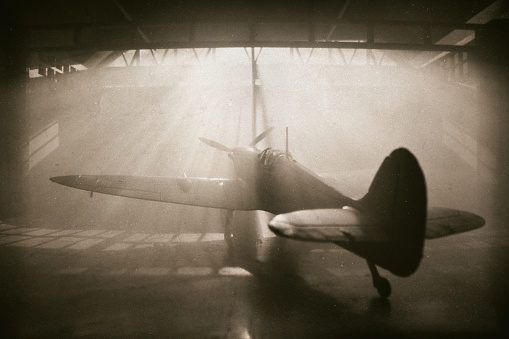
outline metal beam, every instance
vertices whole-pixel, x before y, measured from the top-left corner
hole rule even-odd
[[[138,48],[133,55],[133,56],[129,65],[130,66],[139,66],[140,62],[140,51]]]
[[[101,68],[106,67],[110,64],[117,59],[122,56],[125,51],[126,50],[121,50],[123,51],[113,51],[99,62],[95,66],[95,68]]]
[[[127,20],[131,22],[134,22],[133,18],[131,17],[125,9],[119,2],[118,0],[112,0],[115,5]],[[141,30],[139,26],[135,25],[136,29],[137,32],[146,43],[150,43],[151,41],[145,33]]]
[[[342,19],[346,11],[350,4],[351,0],[347,0],[343,5],[343,6],[339,14],[338,15],[337,20],[339,23]],[[331,28],[325,39],[327,41],[329,41],[332,35],[336,29],[337,28],[337,24],[334,24]]]
[[[252,80],[251,84],[252,88],[252,138],[256,138],[256,130],[257,112],[256,99],[257,95],[256,86],[257,71],[254,46],[251,49],[251,60],[252,76]]]
[[[433,43],[430,34],[431,30],[438,28],[452,30],[468,30],[475,33],[484,25],[417,22],[387,21],[341,23],[343,29],[356,29],[360,26],[365,26],[365,34],[354,41],[339,40],[328,41],[323,29],[337,22],[333,21],[281,23],[262,21],[252,23],[238,22],[217,23],[211,22],[197,22],[180,24],[176,34],[173,24],[167,24],[168,30],[160,29],[162,25],[158,25],[159,31],[171,32],[171,34],[153,39],[146,34],[142,42],[132,37],[132,26],[140,27],[138,23],[127,24],[86,24],[27,26],[34,37],[27,49],[35,52],[66,51],[112,51],[142,49],[218,48],[239,47],[251,48],[262,47],[297,48],[343,48],[430,51],[468,51],[476,47],[445,43]],[[418,39],[414,42],[402,43],[385,38],[380,38],[377,29],[381,26],[395,26],[405,28],[418,28],[425,32],[425,39]],[[55,35],[53,39],[36,39],[51,34],[55,31],[67,31],[71,34],[82,34],[80,39],[73,38],[58,40],[59,35]],[[232,35],[220,35],[223,30],[236,33]],[[147,24],[142,27],[156,26],[153,24]],[[92,36],[88,41],[83,37]],[[52,41],[45,44],[40,41]],[[60,34],[65,37],[70,34]],[[116,34],[111,33],[112,28]]]
[[[169,42],[147,43],[127,43],[117,44],[113,43],[103,44],[98,44],[94,46],[52,46],[31,48],[31,52],[50,52],[65,51],[69,52],[86,51],[94,52],[105,51],[114,51],[150,49],[182,49],[205,48],[255,48],[259,47],[276,48],[334,48],[357,49],[396,50],[425,51],[440,51],[457,52],[464,51],[466,52],[475,50],[477,46],[469,45],[430,45],[407,43],[400,43],[378,42],[369,43],[365,42],[347,42],[337,41],[333,42],[317,41],[312,42],[304,41],[256,41],[252,42],[234,41],[195,41],[193,42]]]
[[[223,21],[203,20],[190,22],[188,21],[181,21],[161,22],[155,21],[145,22],[141,20],[133,21],[137,25],[144,27],[156,26],[161,27],[177,24],[188,26],[193,26],[210,24],[239,25],[246,25],[254,26],[266,24],[293,24],[302,23],[316,25],[330,26],[339,23],[338,20],[331,20],[299,21],[290,21],[282,22],[276,19],[272,20],[265,19],[248,23],[242,21]],[[481,23],[477,22],[458,23],[444,22],[412,21],[396,20],[358,20],[354,21],[342,21],[341,25],[358,25],[391,26],[414,27],[420,27],[429,26],[433,28],[470,29],[475,29],[479,27]],[[72,30],[76,29],[93,28],[128,28],[132,27],[132,23],[118,22],[97,22],[89,23],[86,22],[82,23],[65,23],[51,24],[21,25],[29,30],[48,29],[55,30],[64,29],[68,29]],[[256,31],[256,27],[252,28]]]
[[[508,10],[507,2],[503,0],[499,0],[494,2],[483,10],[468,20],[466,24],[486,24],[493,19],[499,17]],[[474,40],[476,34],[469,30],[454,30],[435,43],[440,44],[462,46],[467,44]],[[409,62],[413,67],[418,68],[425,67],[435,61],[444,57],[450,53],[455,51],[451,50],[435,51],[430,50],[426,53],[423,53],[418,55]]]

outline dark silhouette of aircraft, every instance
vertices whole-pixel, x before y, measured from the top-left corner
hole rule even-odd
[[[349,198],[328,184],[323,178],[296,162],[288,152],[288,143],[285,152],[271,148],[260,151],[255,146],[269,134],[271,128],[258,135],[247,147],[230,148],[210,139],[200,138],[207,145],[228,153],[235,167],[236,178],[230,179],[181,177],[176,178],[99,175],[76,175],[52,177],[51,181],[64,185],[88,191],[132,198],[229,210],[225,230],[225,239],[230,253],[236,242],[246,237],[240,232],[255,233],[249,229],[232,227],[231,222],[233,211],[262,210],[275,215],[268,223],[268,227],[279,236],[296,240],[334,243],[366,259],[371,273],[374,285],[381,297],[386,298],[391,294],[391,286],[388,280],[380,276],[376,266],[382,267],[398,276],[409,276],[415,272],[422,258],[425,238],[437,238],[478,228],[485,224],[483,217],[468,212],[445,208],[427,208],[427,200],[425,178],[417,160],[411,152],[403,148],[396,149],[383,161],[366,195],[360,199]]]

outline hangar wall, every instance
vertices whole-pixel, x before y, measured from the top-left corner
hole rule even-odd
[[[277,131],[267,139],[272,147],[284,149],[284,128],[289,126],[291,150],[299,161],[319,172],[358,170],[368,168],[377,168],[384,157],[397,147],[407,147],[417,154],[428,177],[429,185],[440,200],[436,204],[443,203],[452,207],[470,209],[478,207],[479,195],[471,193],[467,198],[461,192],[476,192],[477,177],[476,136],[478,128],[477,107],[478,95],[438,78],[431,78],[397,67],[383,67],[293,64],[263,64],[258,67],[257,91],[258,111],[258,132],[272,125]],[[31,139],[50,127],[57,121],[63,144],[72,143],[73,133],[79,134],[80,124],[108,124],[112,118],[119,119],[135,114],[152,120],[155,115],[164,115],[178,119],[183,116],[210,115],[222,141],[227,144],[242,144],[250,139],[251,111],[251,66],[247,65],[212,67],[215,71],[213,79],[200,65],[189,66],[151,67],[112,67],[69,74],[62,74],[55,78],[31,78],[28,87],[29,132]],[[361,182],[367,186],[372,178],[368,177]],[[153,135],[167,131],[148,131]],[[333,146],[323,150],[323,144]]]
[[[487,199],[482,199],[487,206],[482,209],[492,209],[494,215],[504,214],[503,201],[509,184],[500,182],[509,167],[506,155],[507,139],[507,118],[501,112],[507,112],[508,104],[504,94],[507,84],[504,61],[502,48],[498,47],[504,39],[491,30],[486,30],[482,38],[486,52],[480,57],[479,64],[484,65],[480,70],[481,92],[470,95],[469,91],[445,87],[429,89],[423,77],[414,87],[404,88],[396,83],[385,94],[375,87],[364,89],[350,89],[363,83],[356,77],[343,72],[339,75],[326,68],[322,70],[317,89],[330,88],[332,92],[342,87],[351,87],[342,94],[356,96],[359,102],[365,102],[365,110],[377,106],[377,111],[369,114],[381,114],[383,118],[398,122],[402,130],[412,126],[412,120],[426,115],[428,122],[417,124],[422,128],[416,131],[427,137],[439,130],[441,140],[452,140],[449,145],[452,152],[461,158],[477,173],[480,184],[494,189]],[[63,75],[56,84],[52,79],[31,79],[28,88],[29,94],[52,99],[50,103],[38,99],[29,101],[31,115],[26,114],[25,70],[19,58],[20,42],[4,52],[3,57],[7,66],[2,69],[5,89],[2,104],[10,114],[3,114],[2,171],[2,188],[6,193],[1,197],[10,200],[1,206],[10,213],[16,211],[9,204],[22,208],[22,200],[15,195],[23,196],[21,189],[23,180],[16,168],[23,165],[29,141],[28,135],[33,136],[52,124],[58,114],[64,113],[69,108],[88,111],[102,111],[105,101],[116,102],[111,94],[126,78],[126,72],[131,73],[130,79],[141,79],[135,86],[143,86],[145,81],[166,83],[168,74],[163,71],[153,72],[144,67],[135,67],[115,69],[103,69]],[[304,114],[330,107],[341,107],[345,100],[338,94],[317,93],[327,101],[326,105],[293,107]],[[400,100],[400,106],[395,110],[386,102],[381,102],[378,98],[400,95],[403,90],[406,96],[416,94],[413,104]],[[284,96],[292,93],[292,88],[284,92],[270,92],[270,88],[265,92],[270,109],[278,108],[274,98],[289,106]],[[262,65],[260,69],[262,81],[265,74],[283,74],[280,66]],[[242,66],[238,72],[246,75],[245,83],[229,84],[233,87],[249,85],[249,66]],[[174,70],[172,82],[177,83],[183,81],[178,77],[179,71]],[[5,38],[12,39],[14,33],[4,33]],[[23,40],[19,33],[13,40],[19,42]],[[86,87],[78,84],[84,80],[90,81]],[[463,144],[453,141],[459,137],[464,140]],[[151,111],[157,111],[158,107],[146,107]],[[305,66],[316,71],[321,67]],[[148,90],[148,94],[153,98],[155,92]],[[138,111],[143,110],[143,105],[137,105]],[[342,111],[331,112],[341,116]],[[163,85],[157,92],[166,90]],[[297,65],[290,65],[293,72]],[[387,113],[392,109],[394,116]],[[455,100],[447,100],[448,95]],[[85,88],[87,95],[82,96]],[[97,76],[100,71],[104,76]],[[38,109],[39,114],[32,114]],[[484,118],[487,113],[489,118]]]
[[[0,217],[4,218],[18,215],[24,209],[23,200],[26,189],[25,181],[22,176],[23,170],[23,159],[27,144],[26,129],[28,123],[25,108],[26,99],[25,84],[27,76],[25,66],[24,29],[14,28],[6,24],[1,26],[0,31],[0,75],[0,174]]]
[[[479,133],[480,151],[479,157],[483,165],[480,172],[481,181],[490,193],[483,206],[488,213],[486,218],[494,233],[499,232],[507,232],[509,223],[509,210],[507,206],[509,194],[509,97],[507,93],[509,86],[509,41],[507,37],[509,33],[509,20],[497,20],[488,24],[479,41],[483,45],[479,56],[481,86],[480,85],[482,95],[480,112],[481,122]],[[509,262],[505,259],[500,265],[504,269],[492,270],[492,286],[493,299],[499,319],[506,327],[506,332],[509,319],[509,296],[507,288],[507,280],[509,276]],[[491,254],[494,262],[502,258],[506,258],[506,254],[494,247]]]
[[[481,118],[481,123],[479,132],[480,148],[479,158],[483,165],[480,174],[484,185],[490,188],[491,196],[486,202],[490,209],[491,215],[500,227],[506,228],[509,220],[509,210],[506,205],[509,191],[509,99],[507,92],[509,85],[509,44],[507,37],[509,30],[509,20],[496,20],[487,25],[479,40],[481,47],[479,55],[481,100],[479,114]]]

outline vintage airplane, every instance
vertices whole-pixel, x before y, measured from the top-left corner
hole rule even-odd
[[[386,298],[391,294],[391,286],[388,280],[379,275],[376,265],[382,267],[398,276],[409,276],[415,272],[422,258],[425,238],[435,238],[479,228],[485,224],[483,217],[467,212],[444,208],[427,208],[427,197],[425,179],[419,164],[411,152],[403,148],[396,149],[383,161],[366,195],[359,200],[346,197],[319,176],[295,161],[288,151],[288,141],[285,152],[271,148],[260,151],[255,146],[269,134],[271,128],[257,136],[248,147],[231,148],[209,139],[199,138],[207,145],[228,153],[235,167],[236,178],[230,179],[179,177],[175,178],[96,175],[76,175],[52,177],[53,182],[87,191],[147,200],[224,209],[228,211],[224,237],[230,254],[234,247],[241,251],[247,250],[246,234],[260,234],[247,227],[232,226],[234,213],[259,210],[269,212],[270,218],[261,224],[290,243],[295,240],[334,243],[366,259],[371,273],[374,285],[381,297]]]

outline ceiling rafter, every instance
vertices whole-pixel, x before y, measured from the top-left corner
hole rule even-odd
[[[498,18],[504,14],[509,10],[506,0],[497,0],[471,18],[465,23],[470,24],[485,24],[494,19]],[[454,30],[436,42],[438,44],[464,46],[475,40],[475,32],[468,30]],[[446,56],[453,51],[445,51],[435,52],[427,51],[429,52],[422,53],[416,56],[416,57],[409,61],[409,64],[416,68],[423,68],[437,60]]]
[[[129,29],[130,25],[71,25],[29,26],[29,30],[35,32],[33,36],[37,37],[37,33],[43,34],[48,31],[55,30],[69,31],[61,41],[53,41],[49,44],[44,44],[32,39],[33,44],[28,46],[29,50],[42,52],[57,51],[83,51],[151,49],[252,47],[307,48],[347,48],[370,49],[405,50],[430,51],[464,51],[472,49],[476,46],[434,43],[428,39],[420,39],[410,42],[402,42],[386,40],[378,37],[378,28],[387,26],[420,29],[424,31],[432,29],[444,28],[452,30],[468,30],[474,32],[481,29],[482,25],[474,24],[433,23],[421,22],[386,21],[371,22],[342,23],[344,29],[354,29],[360,26],[365,28],[357,34],[359,39],[352,40],[348,39],[342,40],[326,41],[317,31],[325,26],[330,26],[330,22],[316,22],[310,25],[301,25],[297,23],[286,23],[260,22],[248,25],[242,22],[221,24],[206,22],[195,22],[182,25],[181,30],[182,35],[175,38],[170,37],[160,38],[155,42],[148,38],[143,41],[129,38],[129,34],[119,38],[125,28]],[[81,31],[86,28],[95,34],[90,33],[95,39],[78,45],[74,44],[75,39],[68,39],[67,36],[72,36],[72,32]],[[209,31],[221,33],[223,29],[234,28],[238,32],[236,36],[224,35],[224,39],[217,38],[215,34],[207,35]],[[281,32],[279,36],[269,37],[267,31],[275,28]],[[311,31],[314,32],[312,41],[309,39]],[[168,25],[166,30],[171,31],[172,25]],[[115,29],[114,34],[110,33],[111,28]],[[202,35],[198,35],[199,28]]]

